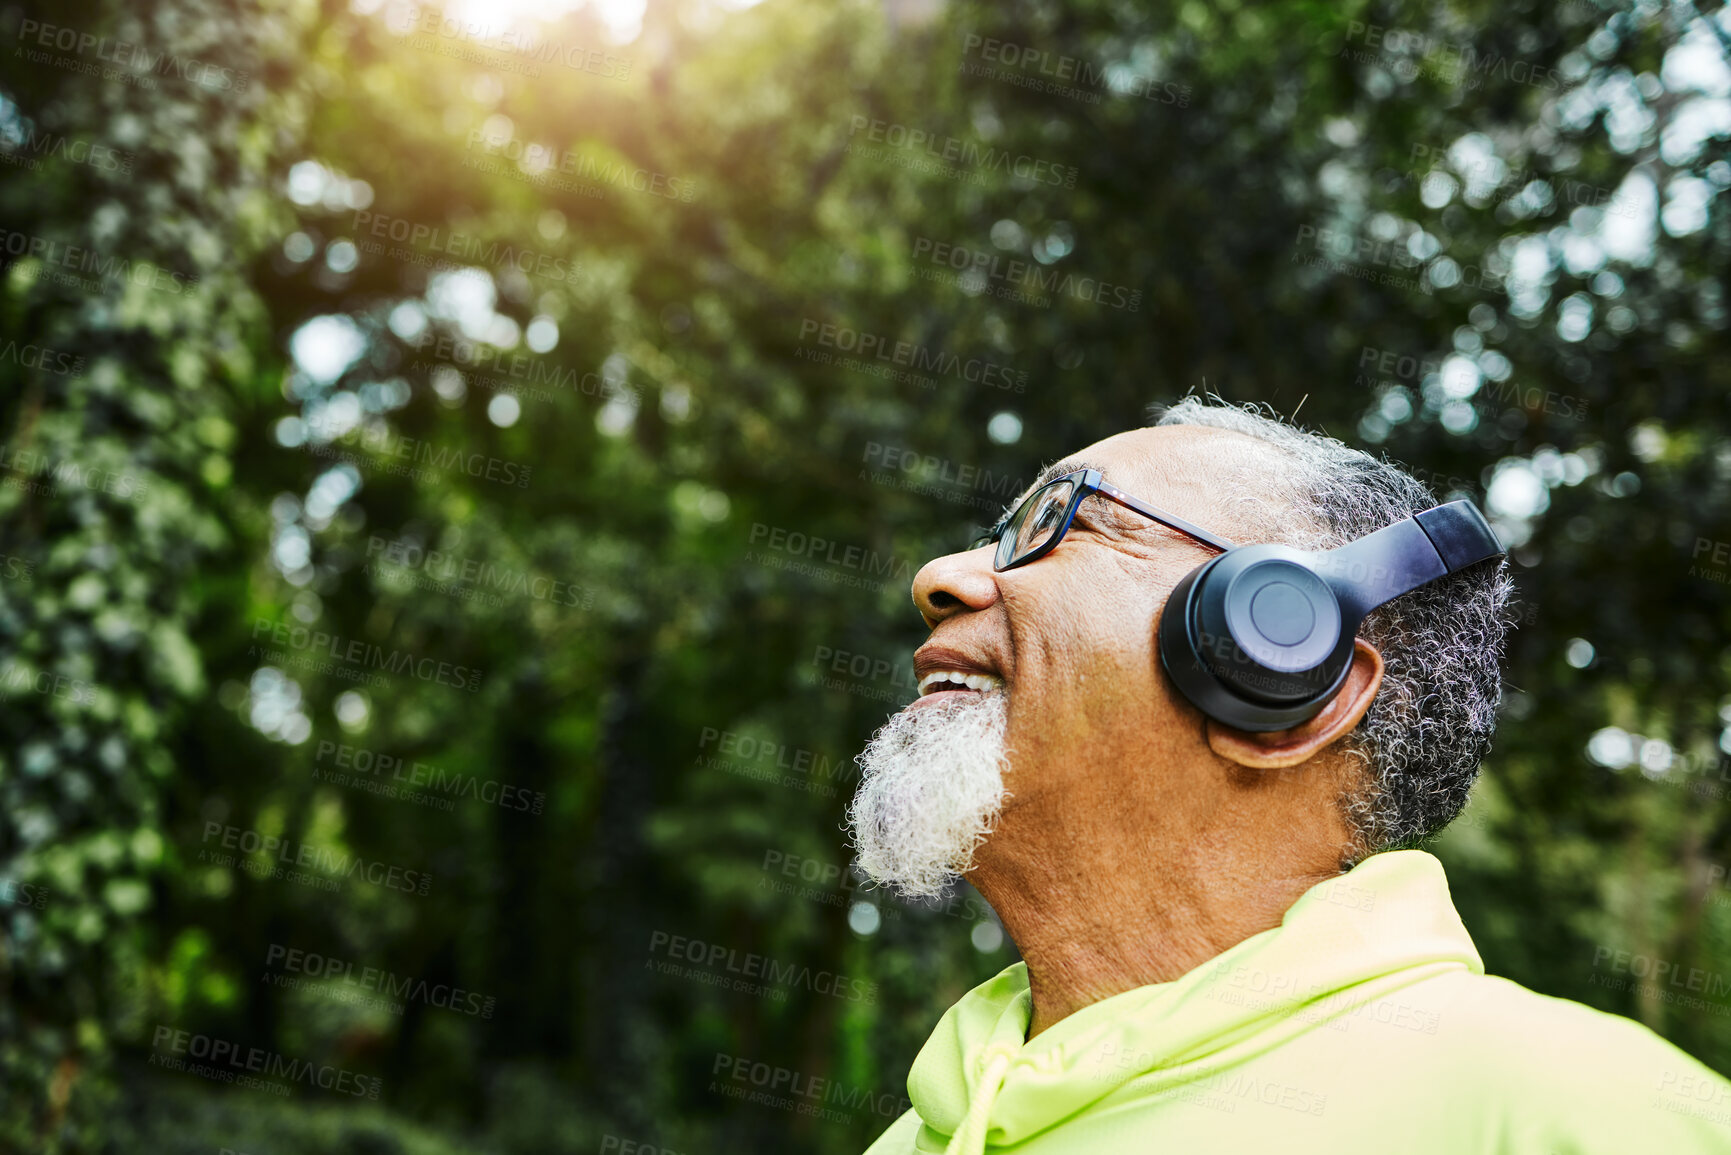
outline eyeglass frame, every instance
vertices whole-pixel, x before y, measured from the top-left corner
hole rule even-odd
[[[994,572],[1005,572],[1040,559],[1052,550],[1066,535],[1083,500],[1092,495],[1097,494],[1222,552],[1235,548],[1234,543],[1211,533],[1182,518],[1142,502],[1104,480],[1103,473],[1098,469],[1084,468],[1052,479],[1038,487],[1004,516],[988,531],[977,538],[972,549],[995,543],[998,548],[993,561]],[[1075,484],[1059,528],[1044,542],[1021,557],[1004,562],[1005,532],[1019,514],[1049,488],[1067,482]],[[1009,548],[1014,549],[1014,538],[1009,538]]]

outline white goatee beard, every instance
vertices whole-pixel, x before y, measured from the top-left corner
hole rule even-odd
[[[1009,795],[1003,778],[1008,769],[1006,693],[951,692],[945,700],[898,712],[881,725],[857,760],[863,776],[847,816],[861,868],[876,882],[906,897],[938,897],[974,865],[974,852],[989,833]]]

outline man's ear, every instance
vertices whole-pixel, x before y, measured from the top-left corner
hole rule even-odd
[[[1362,639],[1355,639],[1353,656],[1344,685],[1316,716],[1289,729],[1265,733],[1254,733],[1232,728],[1209,718],[1206,722],[1207,740],[1211,751],[1240,765],[1255,769],[1281,769],[1301,764],[1352,730],[1368,711],[1383,678],[1384,664],[1379,652]]]

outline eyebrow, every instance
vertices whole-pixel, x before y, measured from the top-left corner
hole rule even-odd
[[[1098,465],[1083,460],[1072,459],[1060,461],[1046,467],[1031,485],[1027,487],[1017,499],[1018,503],[1036,490],[1062,477],[1075,472],[1092,469],[1104,474],[1104,469]]]

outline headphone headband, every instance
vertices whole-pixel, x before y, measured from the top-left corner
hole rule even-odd
[[[1423,528],[1450,573],[1503,554],[1505,550],[1482,513],[1470,501],[1457,500],[1414,515],[1413,519]]]
[[[1343,613],[1354,617],[1355,623],[1380,605],[1456,571],[1504,552],[1488,522],[1470,501],[1459,500],[1419,513],[1335,549],[1309,555],[1313,569],[1329,583],[1340,600]]]

